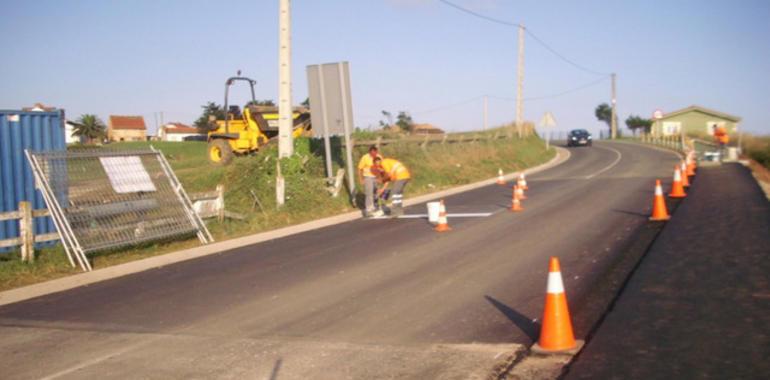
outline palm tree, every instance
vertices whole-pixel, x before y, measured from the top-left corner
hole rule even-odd
[[[92,143],[94,139],[99,139],[105,136],[105,130],[106,128],[104,124],[96,115],[90,114],[84,114],[79,117],[75,124],[75,127],[73,131],[73,136],[78,136],[85,139],[86,143]]]

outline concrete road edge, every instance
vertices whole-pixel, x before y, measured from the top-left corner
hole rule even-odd
[[[232,249],[293,235],[362,218],[361,212],[354,211],[295,225],[196,247],[138,260],[56,279],[0,292],[0,306],[14,303],[45,295],[59,292],[160,267],[205,256],[221,253]],[[489,179],[408,199],[403,202],[408,206],[442,198],[494,184],[498,178]],[[571,155],[569,151],[560,147],[554,147],[558,153],[554,158],[545,163],[522,171],[527,175],[546,170],[559,165],[567,161]],[[503,176],[507,181],[515,178],[522,172],[515,172]]]

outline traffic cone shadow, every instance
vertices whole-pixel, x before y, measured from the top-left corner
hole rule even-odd
[[[574,339],[573,329],[562,278],[558,258],[551,256],[549,264],[549,271],[547,285],[547,290],[541,329],[539,339],[531,348],[532,352],[538,354],[563,354],[574,355],[581,349],[584,343],[583,341]]]

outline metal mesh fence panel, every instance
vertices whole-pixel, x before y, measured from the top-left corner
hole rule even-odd
[[[62,218],[60,222],[74,241],[74,250],[80,250],[83,254],[153,241],[196,235],[205,243],[212,240],[204,224],[192,209],[189,199],[160,152],[152,150],[119,151],[109,150],[83,150],[60,152],[34,152],[29,159],[49,195],[47,200],[60,210]],[[66,246],[68,240],[62,239]]]

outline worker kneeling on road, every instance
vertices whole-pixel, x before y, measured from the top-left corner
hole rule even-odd
[[[392,183],[391,195],[392,199],[390,216],[399,216],[403,214],[403,192],[405,187],[411,178],[409,170],[400,162],[391,158],[384,158],[376,157],[374,160],[373,171],[377,172],[381,181],[383,184],[378,193],[379,196],[384,195],[390,183]]]

